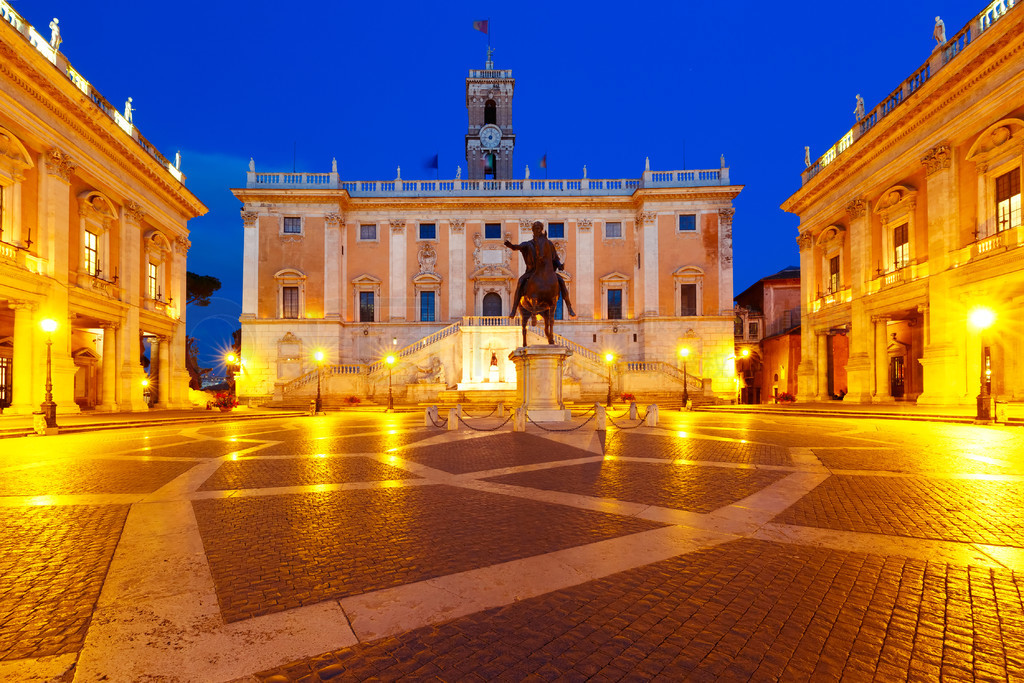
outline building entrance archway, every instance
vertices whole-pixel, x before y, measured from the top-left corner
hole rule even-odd
[[[486,293],[482,300],[482,315],[486,317],[499,317],[503,315],[502,306],[502,300],[500,294],[493,292]]]

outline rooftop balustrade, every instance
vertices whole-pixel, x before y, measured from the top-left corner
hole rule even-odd
[[[639,178],[597,179],[584,178],[578,179],[466,180],[461,179],[441,180],[342,180],[338,173],[270,172],[248,171],[246,188],[302,189],[321,189],[344,190],[354,197],[402,196],[413,197],[446,196],[458,195],[467,196],[632,195],[637,189],[725,186],[730,184],[728,167],[715,169],[662,171],[647,171]]]
[[[131,137],[178,181],[183,182],[184,176],[179,169],[158,151],[155,146],[140,134],[137,128],[122,115],[119,110],[112,105],[78,72],[70,64],[64,55],[55,48],[5,0],[0,0],[0,17],[17,30],[28,42],[33,47],[49,61],[127,134]]]
[[[1017,5],[1017,0],[995,0],[987,8],[977,15],[952,38],[933,52],[927,61],[876,106],[865,115],[834,145],[802,172],[802,185],[807,183],[854,144],[881,120],[895,111],[941,69],[956,58],[976,38]]]

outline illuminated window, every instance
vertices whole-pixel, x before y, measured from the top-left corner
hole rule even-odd
[[[288,234],[301,234],[302,228],[301,217],[284,217],[283,222],[283,233]]]
[[[88,274],[93,276],[97,276],[98,266],[98,237],[94,232],[85,231],[85,267]]]
[[[996,178],[996,197],[997,231],[1002,231],[1019,226],[1021,222],[1021,206],[1020,169],[1016,168]]]
[[[362,224],[360,227],[359,239],[362,241],[377,241],[377,224]]]
[[[839,255],[829,258],[829,293],[834,293],[839,291],[840,287],[840,259]]]
[[[678,228],[680,232],[696,231],[697,228],[696,223],[696,214],[679,214],[679,226]]]
[[[296,319],[299,317],[300,305],[300,291],[298,286],[284,286],[282,289],[282,318],[291,319]]]
[[[622,235],[621,222],[607,222],[604,226],[606,239],[621,239]]]
[[[160,292],[158,286],[158,265],[151,262],[147,262],[147,290],[149,298],[158,300]]]
[[[484,227],[484,239],[502,239],[501,223],[486,223]]]
[[[899,269],[908,265],[909,259],[909,233],[907,224],[903,224],[894,228],[893,237],[894,253],[893,260],[894,268]]]
[[[564,223],[559,222],[548,223],[548,237],[554,239],[564,239],[565,235],[564,227]]]

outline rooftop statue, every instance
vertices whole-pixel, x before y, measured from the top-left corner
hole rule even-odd
[[[50,46],[56,51],[59,50],[60,45],[62,42],[60,31],[58,18],[55,17],[49,25],[51,32]]]
[[[944,22],[937,15],[935,19],[935,24],[933,32],[933,36],[937,43],[937,48],[942,46],[947,42]]]
[[[527,269],[520,278],[513,298],[511,315],[520,314],[523,338],[523,347],[527,346],[526,324],[535,322],[535,316],[540,315],[544,320],[544,330],[549,344],[554,344],[553,327],[555,310],[560,294],[570,316],[575,316],[564,280],[556,274],[555,270],[565,270],[559,258],[555,246],[545,235],[543,223],[536,221],[532,224],[533,238],[516,246],[506,239],[503,245],[522,254]]]
[[[865,110],[864,101],[861,95],[857,93],[856,98],[856,105],[854,113],[856,121],[860,121],[865,115]]]
[[[124,119],[129,123],[133,123],[133,112],[135,109],[132,104],[133,99],[130,97],[128,97],[125,104],[124,111]]]

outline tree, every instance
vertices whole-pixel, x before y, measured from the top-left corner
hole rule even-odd
[[[217,278],[212,276],[195,274],[196,273],[186,271],[186,304],[200,306],[204,307],[210,305],[210,298],[215,292],[221,288],[221,281]]]

